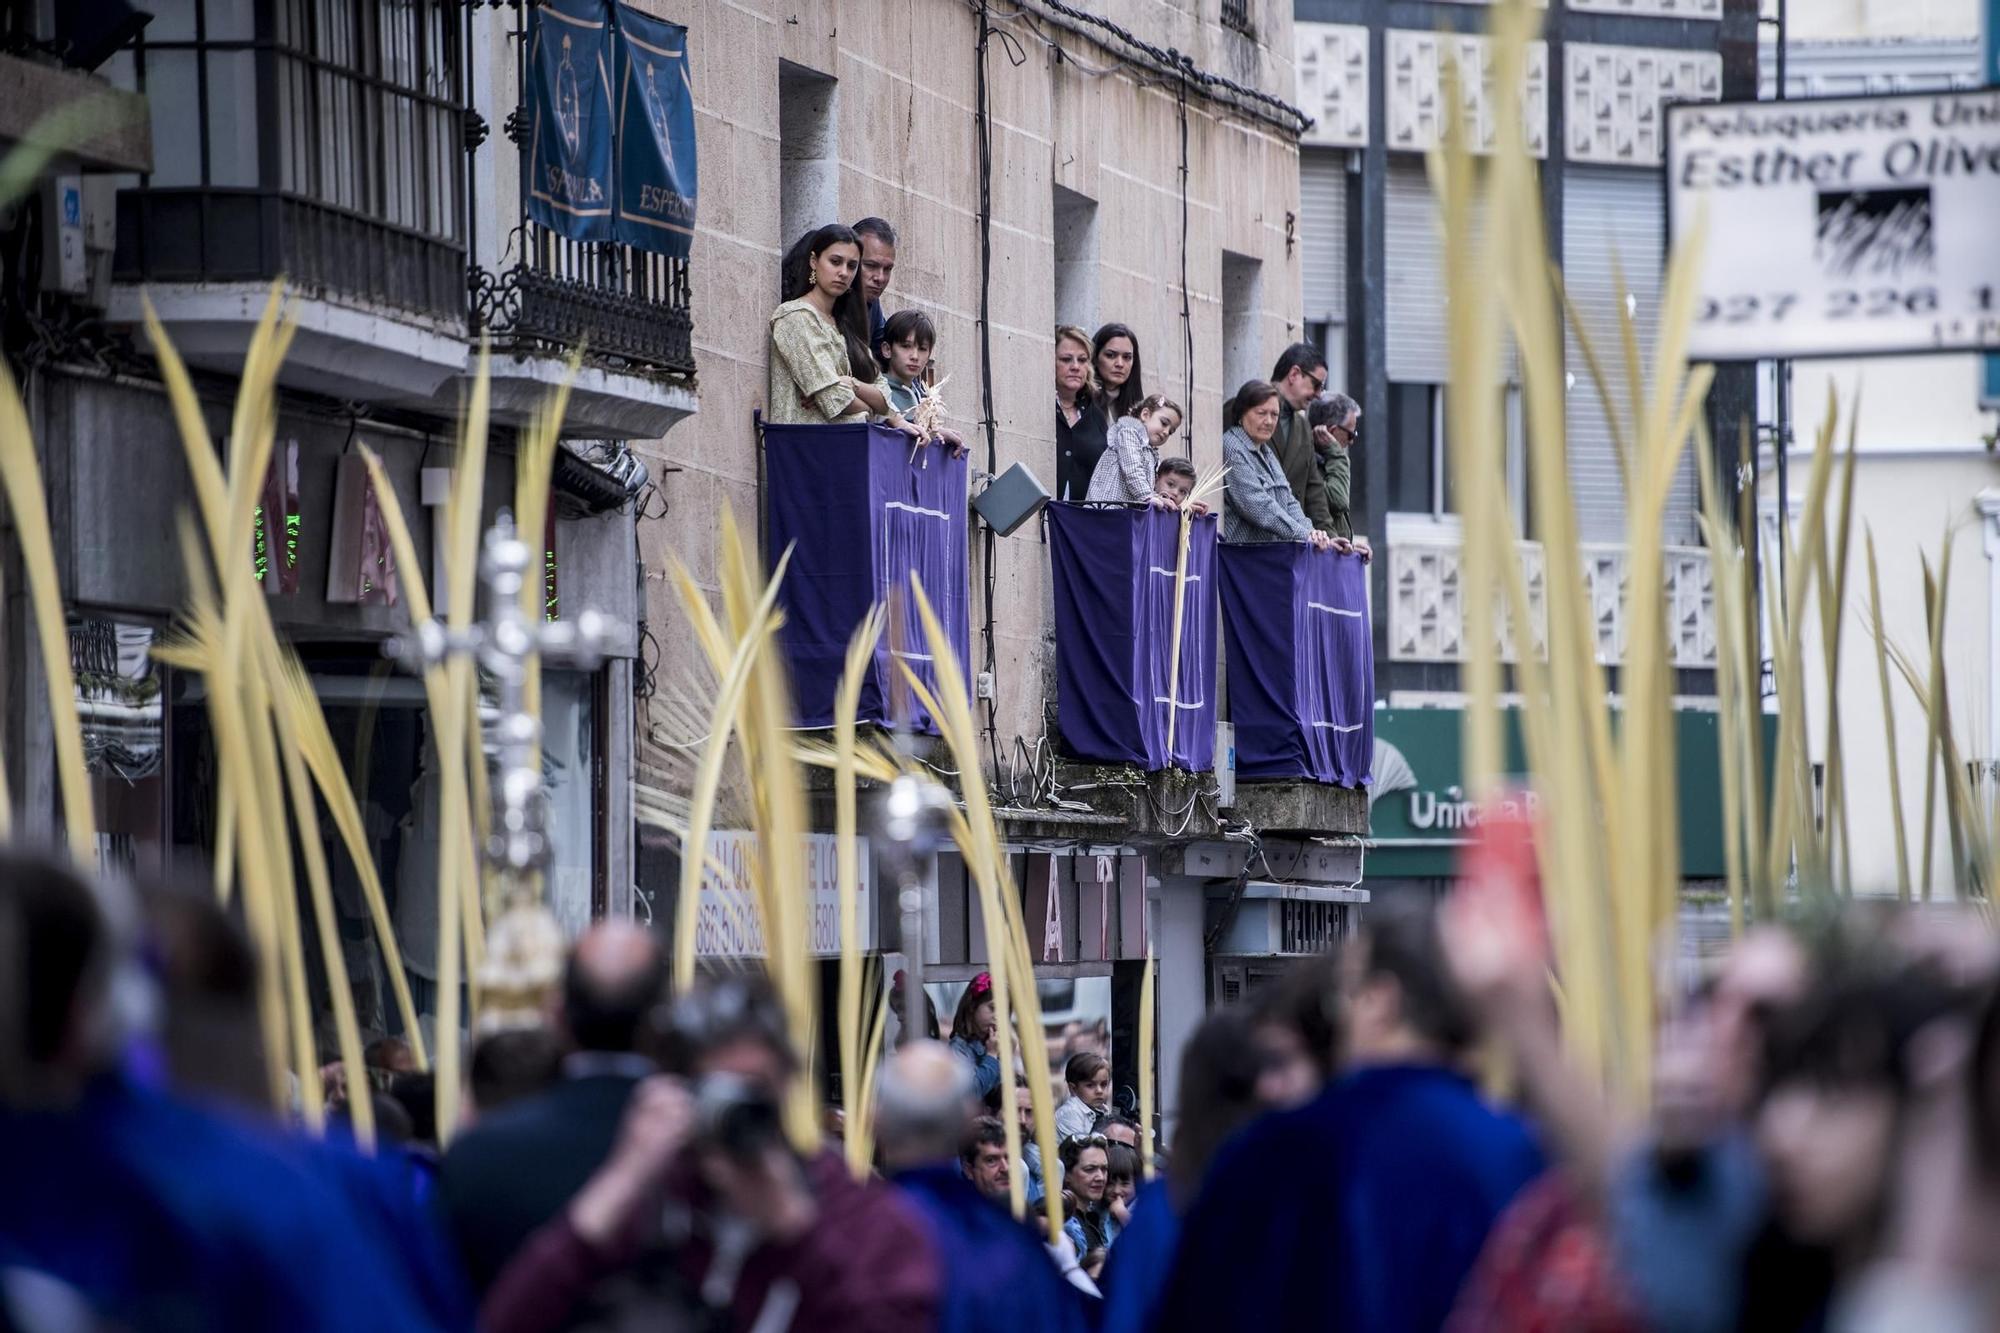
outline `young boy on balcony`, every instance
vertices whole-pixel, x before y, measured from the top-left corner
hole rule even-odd
[[[929,317],[919,310],[907,309],[888,316],[876,348],[877,358],[885,374],[885,390],[891,406],[913,421],[922,421],[931,414],[918,412],[919,405],[931,396],[925,377],[929,371],[935,339],[935,327]],[[964,451],[963,441],[957,433],[940,424],[934,427],[931,437],[946,444],[956,453]]]
[[[1170,455],[1159,462],[1154,478],[1154,493],[1170,502],[1170,507],[1177,509],[1185,504],[1198,479],[1196,469],[1188,458]],[[1208,513],[1208,505],[1196,501],[1192,510],[1198,515]]]

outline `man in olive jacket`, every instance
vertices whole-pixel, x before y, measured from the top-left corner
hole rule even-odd
[[[1310,343],[1298,342],[1284,349],[1271,375],[1282,402],[1278,430],[1271,443],[1290,487],[1307,518],[1317,530],[1336,536],[1344,535],[1336,527],[1306,410],[1324,389],[1328,374],[1325,356]]]

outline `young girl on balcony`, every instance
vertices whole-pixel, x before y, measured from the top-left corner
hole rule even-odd
[[[836,223],[819,229],[804,240],[805,264],[787,272],[786,299],[771,315],[771,355],[766,420],[781,424],[812,424],[865,419],[869,413],[883,413],[890,426],[916,433],[890,402],[867,342],[867,310],[857,281],[860,247],[854,232]]]
[[[1155,503],[1165,507],[1174,507],[1170,501],[1155,492],[1155,478],[1159,467],[1161,446],[1179,429],[1183,416],[1180,406],[1161,394],[1150,395],[1140,400],[1131,413],[1117,420],[1109,431],[1107,447],[1093,471],[1085,499],[1090,502]]]

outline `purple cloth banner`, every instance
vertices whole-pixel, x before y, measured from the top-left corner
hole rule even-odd
[[[859,720],[891,724],[899,675],[892,667],[892,652],[900,651],[933,692],[937,687],[930,649],[908,582],[915,572],[951,640],[962,670],[969,672],[968,514],[967,463],[940,444],[913,447],[907,435],[882,427],[857,423],[833,425],[764,425],[767,560],[772,568],[788,546],[794,548],[778,600],[786,619],[779,634],[789,661],[798,722],[808,728],[829,727],[849,639],[875,603],[889,603],[891,588],[901,589],[902,623],[884,634],[860,695]],[[937,721],[905,690],[912,728],[937,735]]]
[[[1065,748],[1077,757],[1101,763],[1130,763],[1152,772],[1172,766],[1199,773],[1213,768],[1215,731],[1217,518],[1212,514],[1195,518],[1190,534],[1177,697],[1169,690],[1179,515],[1163,510],[1136,506],[1096,507],[1054,502],[1049,507],[1058,657],[1058,730]],[[1178,712],[1170,752],[1167,737],[1169,711]]]
[[[1303,779],[1350,787],[1368,784],[1373,746],[1373,669],[1366,566],[1360,557],[1313,551],[1302,543],[1224,544],[1218,559],[1221,610],[1225,627],[1231,719],[1234,729],[1238,779]]]

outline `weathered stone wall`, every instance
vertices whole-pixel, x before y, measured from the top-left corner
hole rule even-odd
[[[663,693],[701,670],[665,572],[676,558],[712,591],[723,509],[755,532],[758,467],[752,413],[766,398],[768,314],[776,303],[778,258],[795,237],[781,232],[780,62],[837,79],[838,218],[883,215],[900,230],[898,261],[886,308],[921,307],[937,321],[939,373],[952,376],[945,395],[980,467],[978,342],[979,258],[975,10],[962,0],[651,0],[647,7],[689,27],[701,171],[693,298],[701,410],[644,451],[662,478],[670,513],[640,530]],[[1258,344],[1237,358],[1266,370],[1299,327],[1297,150],[1292,136],[1195,98],[1188,103],[1188,279],[1193,349],[1191,378],[1181,322],[1180,120],[1175,89],[1056,19],[999,18],[1015,6],[997,4],[988,58],[992,115],[992,350],[998,469],[1021,460],[1053,486],[1052,326],[1055,320],[1054,186],[1096,200],[1095,323],[1121,319],[1138,333],[1147,387],[1188,397],[1197,464],[1218,462],[1223,381],[1223,251],[1256,261],[1256,308],[1234,322]],[[1255,40],[1220,26],[1213,0],[1091,0],[1089,7],[1155,45],[1189,51],[1200,66],[1291,100],[1291,21],[1286,0],[1254,0]],[[1000,743],[1042,732],[1044,635],[1051,595],[1047,549],[1032,526],[998,543],[995,612]],[[979,565],[974,554],[974,657],[980,653]]]

